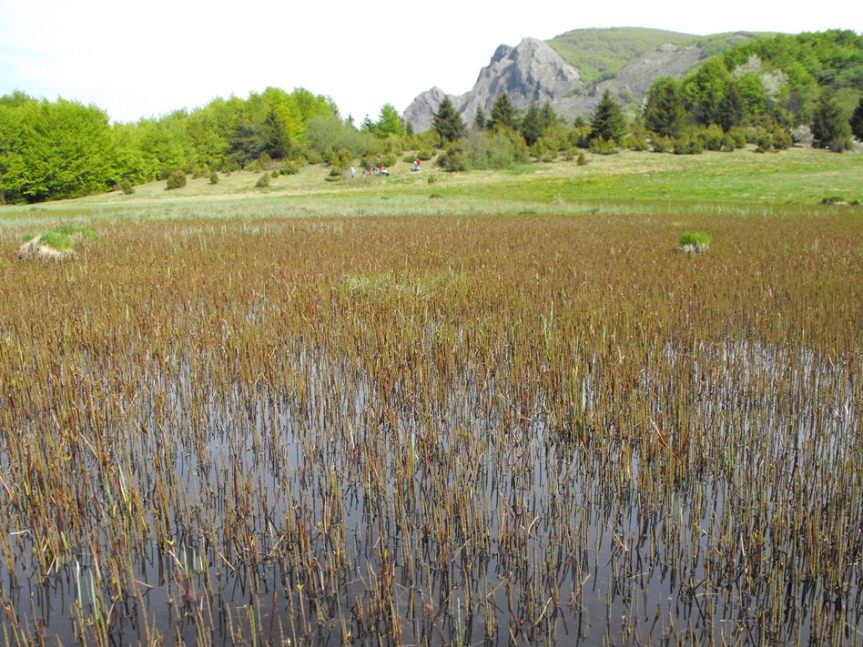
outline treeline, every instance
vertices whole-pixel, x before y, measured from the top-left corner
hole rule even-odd
[[[529,107],[523,115],[516,111],[505,94],[499,96],[488,117],[480,110],[470,127],[463,123],[451,102],[446,98],[436,113],[433,127],[440,144],[448,148],[439,161],[446,170],[501,167],[532,158],[551,161],[561,154],[574,158],[577,148],[587,148],[596,153],[612,153],[621,148],[692,155],[706,150],[729,151],[751,144],[759,151],[782,150],[792,145],[791,129],[809,124],[814,146],[840,151],[850,148],[852,134],[863,141],[863,38],[850,31],[836,31],[794,36],[776,36],[735,47],[724,54],[710,59],[681,79],[662,76],[653,83],[640,113],[626,116],[618,103],[606,92],[589,120],[580,118],[570,125],[556,115],[550,105]]]
[[[61,99],[54,101],[33,98],[19,92],[0,98],[0,199],[9,202],[34,202],[97,193],[124,187],[128,192],[135,185],[182,174],[204,175],[217,171],[227,172],[276,160],[345,164],[354,158],[393,156],[409,136],[393,105],[385,105],[377,122],[367,118],[359,129],[349,119],[342,119],[335,104],[329,98],[301,89],[288,92],[274,87],[252,94],[247,98],[216,99],[202,108],[129,123],[111,124],[107,114],[97,107]]]
[[[711,58],[681,80],[664,77],[656,80],[650,89],[644,109],[645,127],[659,136],[676,139],[694,128],[720,127],[725,134],[737,127],[758,127],[774,134],[805,123],[811,125],[815,145],[841,151],[849,146],[852,132],[852,117],[863,96],[863,38],[852,31],[833,31],[792,36],[782,35],[762,39],[733,48],[721,56]]]

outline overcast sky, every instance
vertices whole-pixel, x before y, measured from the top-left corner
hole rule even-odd
[[[351,113],[358,123],[367,114],[376,118],[382,105],[390,102],[401,112],[418,93],[435,85],[454,95],[468,91],[499,43],[514,45],[527,36],[547,39],[571,29],[619,26],[652,27],[702,35],[726,31],[780,31],[790,33],[838,28],[863,31],[863,9],[858,1],[823,0],[777,7],[774,3],[735,0],[699,5],[688,0],[640,0],[592,1],[534,0],[486,2],[463,0],[403,1],[269,0],[223,3],[218,0],[149,0],[140,3],[121,0],[0,0],[0,96],[18,89],[36,97],[73,99],[101,107],[116,121],[126,121],[204,105],[216,97],[240,96],[272,86],[290,90],[298,86],[334,99],[343,117]]]

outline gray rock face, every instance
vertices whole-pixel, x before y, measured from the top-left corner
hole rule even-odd
[[[588,118],[607,89],[622,105],[637,108],[646,96],[650,86],[658,76],[680,77],[706,56],[700,46],[681,47],[671,44],[666,44],[635,58],[625,65],[614,77],[589,86],[583,84],[578,70],[569,64],[550,46],[544,42],[533,38],[526,38],[515,47],[499,45],[487,66],[482,69],[472,90],[460,96],[449,96],[461,114],[466,126],[470,127],[479,107],[488,115],[497,97],[505,91],[516,109],[525,110],[531,103],[544,104],[547,100],[558,113],[569,121],[580,115]],[[439,88],[433,88],[417,96],[404,113],[404,118],[418,133],[432,126],[433,116],[445,95]]]
[[[575,68],[566,63],[558,53],[543,41],[526,37],[515,49],[504,46],[498,48],[489,65],[481,70],[472,91],[463,96],[457,105],[467,125],[472,123],[479,107],[488,115],[497,97],[506,92],[516,109],[525,109],[533,102],[541,104],[576,90],[581,84],[579,73]]]
[[[442,90],[436,86],[423,92],[415,98],[403,113],[403,119],[412,126],[415,132],[422,132],[432,127],[434,115],[437,111],[440,104],[447,94]]]

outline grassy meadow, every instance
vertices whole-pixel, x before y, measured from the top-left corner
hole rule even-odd
[[[239,172],[167,192],[164,182],[91,198],[0,209],[0,634],[6,644],[576,644],[860,644],[863,640],[863,206],[819,204],[825,198],[863,202],[863,155],[796,149],[777,154],[715,153],[691,157],[630,152],[500,171],[444,175],[429,163],[416,175],[401,161],[390,176],[323,181],[329,170],[310,166],[256,190],[258,174]],[[93,231],[65,262],[25,262],[16,257],[23,238],[67,223]],[[682,254],[677,243],[685,231],[709,234],[708,252]]]

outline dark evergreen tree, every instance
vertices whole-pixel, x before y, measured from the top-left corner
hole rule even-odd
[[[686,122],[686,114],[679,80],[668,77],[660,77],[651,85],[645,105],[644,112],[645,125],[651,132],[664,137],[675,138],[679,137]]]
[[[600,139],[620,143],[626,133],[626,123],[620,107],[611,97],[610,92],[606,90],[595,111],[591,123],[591,129],[588,140]]]
[[[559,121],[559,117],[551,105],[552,104],[547,100],[540,112],[540,121],[543,131],[545,131]]]
[[[724,95],[718,106],[717,122],[726,133],[743,122],[745,114],[744,104],[739,92],[734,84],[728,84]]]
[[[456,110],[449,97],[445,97],[442,101],[433,119],[433,128],[440,138],[442,142],[450,142],[458,140],[464,133],[465,127],[459,112]]]
[[[730,76],[728,70],[720,58],[711,58],[700,67],[694,76],[687,79],[684,84],[684,95],[692,119],[699,125],[709,125],[713,123],[719,123],[719,106],[725,94]]]
[[[544,130],[541,114],[536,105],[532,103],[521,123],[521,133],[524,138],[525,142],[528,146],[533,146],[539,139],[542,135]]]
[[[518,130],[518,119],[515,109],[506,93],[502,93],[498,97],[493,105],[490,116],[489,125],[489,129],[496,129],[502,127],[506,127],[514,130]]]
[[[863,141],[863,98],[861,98],[850,120],[850,126],[853,134],[859,141]]]
[[[832,91],[828,88],[824,88],[812,120],[811,128],[813,136],[813,147],[828,148],[836,152],[840,152],[850,147],[851,126],[842,113],[841,108]]]
[[[488,121],[484,112],[481,107],[478,107],[475,116],[474,120],[473,125],[476,130],[486,130],[488,126]]]

